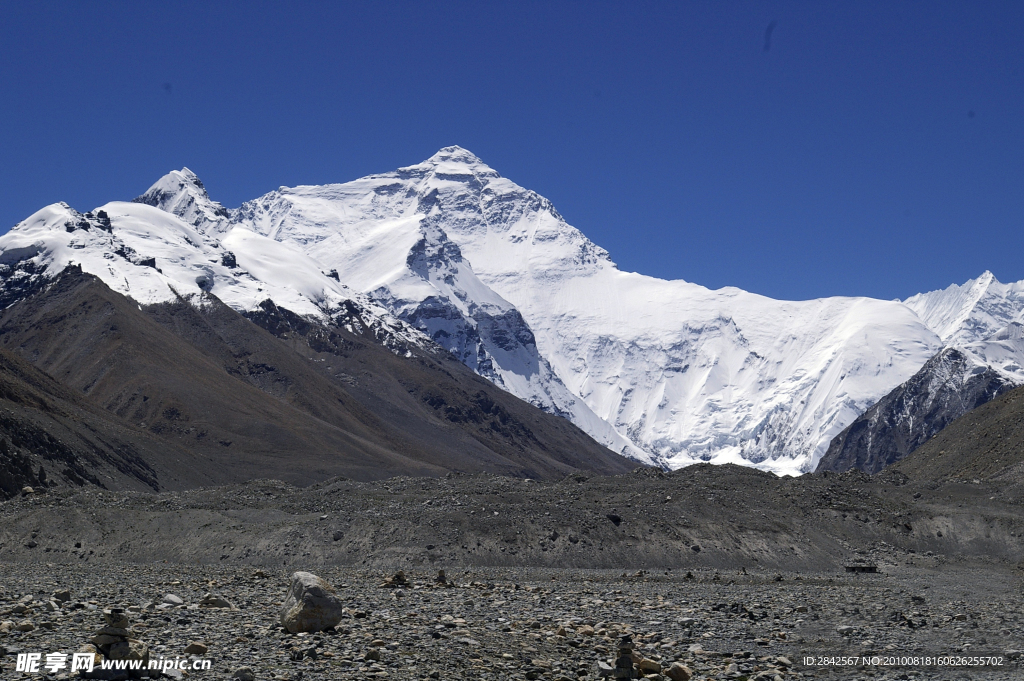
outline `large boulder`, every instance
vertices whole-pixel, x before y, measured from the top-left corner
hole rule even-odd
[[[281,624],[291,633],[320,631],[337,625],[342,618],[343,606],[334,589],[325,581],[312,573],[304,572],[296,572],[291,575],[291,584],[281,612]]]

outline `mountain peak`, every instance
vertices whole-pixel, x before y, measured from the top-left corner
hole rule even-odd
[[[456,145],[444,147],[428,159],[427,163],[437,164],[446,162],[463,164],[468,165],[485,165],[481,159],[468,150]]]
[[[201,231],[207,231],[208,226],[221,224],[230,216],[229,212],[219,203],[211,200],[204,185],[197,175],[185,166],[179,171],[175,170],[166,174],[155,183],[142,195],[132,201],[149,205],[175,215]]]

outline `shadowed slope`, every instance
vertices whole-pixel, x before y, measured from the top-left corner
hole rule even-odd
[[[215,471],[202,471],[190,452],[159,439],[92,404],[83,395],[62,385],[15,354],[0,349],[0,498],[7,498],[28,486],[39,488],[91,484],[117,490],[123,489],[160,491],[220,482],[225,479]]]

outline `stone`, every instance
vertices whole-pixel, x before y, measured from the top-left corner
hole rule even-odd
[[[642,658],[639,663],[640,670],[645,673],[661,673],[661,664],[654,660],[647,658]]]
[[[236,670],[232,673],[232,678],[237,679],[240,681],[255,681],[255,676],[251,668],[247,667],[243,667]]]
[[[598,661],[598,673],[600,677],[604,678],[612,676],[614,672],[614,668],[606,663],[602,661]]]
[[[106,635],[108,634],[99,634],[90,639],[90,642],[94,645],[101,648],[110,645],[123,641],[125,637]]]
[[[25,619],[18,622],[15,626],[15,630],[22,632],[29,632],[35,630],[36,627],[32,621],[28,619]]]
[[[105,626],[96,632],[97,635],[108,635],[118,637],[128,637],[129,631],[125,628]]]
[[[202,599],[198,604],[200,608],[226,608],[230,609],[234,606],[228,601],[222,597],[216,596],[211,593],[206,593]]]
[[[333,627],[341,621],[343,613],[343,606],[334,589],[324,580],[310,572],[296,572],[291,575],[291,584],[280,614],[281,625],[291,633],[322,631]]]
[[[34,489],[30,486],[24,486],[21,491],[21,494],[24,496],[30,495],[34,493]]]
[[[77,651],[79,653],[93,654],[93,667],[100,667],[103,657],[99,650],[94,645],[86,644],[79,647]]]
[[[396,574],[391,577],[386,579],[380,586],[386,588],[395,588],[407,585],[408,583],[407,579],[403,571],[399,570]]]
[[[584,625],[576,629],[576,634],[583,636],[595,636],[595,631],[593,626],[588,625]]]
[[[853,626],[843,625],[837,627],[836,630],[839,634],[845,636],[849,636],[853,634],[855,630]]]
[[[113,660],[142,660],[144,665],[148,661],[149,655],[148,645],[141,641],[134,638],[112,644],[106,657]]]
[[[69,590],[60,590],[52,592],[53,599],[62,603],[68,602],[71,598],[71,594]]]
[[[104,621],[105,621],[107,627],[126,629],[130,624],[128,619],[123,609],[117,608],[103,610]]]
[[[370,648],[364,652],[363,659],[366,661],[379,661],[381,658],[381,654],[378,648]]]
[[[14,622],[10,620],[6,620],[0,623],[0,633],[7,634],[14,630],[16,626]]]
[[[689,681],[693,676],[693,671],[688,667],[678,662],[674,662],[664,673],[667,677],[673,681]]]
[[[183,599],[178,596],[174,594],[166,594],[162,600],[163,603],[175,606],[183,605],[184,603]]]
[[[793,666],[793,664],[788,657],[782,656],[778,656],[776,659],[776,664],[784,666],[789,667]]]
[[[208,646],[198,642],[192,642],[184,649],[184,653],[191,655],[202,655],[208,652]]]

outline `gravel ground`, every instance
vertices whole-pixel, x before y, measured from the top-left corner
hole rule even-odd
[[[43,679],[14,669],[18,653],[75,652],[104,626],[103,609],[124,608],[134,637],[147,643],[152,658],[178,659],[191,644],[212,668],[186,672],[192,678],[235,678],[260,680],[365,679],[571,680],[599,678],[601,664],[613,661],[620,636],[631,632],[653,681],[690,672],[693,679],[1024,679],[1017,651],[1024,649],[1024,514],[1020,484],[975,480],[918,483],[896,473],[868,477],[857,472],[784,478],[732,466],[694,466],[673,473],[645,470],[609,478],[575,475],[550,483],[475,474],[428,479],[398,478],[370,483],[335,479],[301,489],[269,479],[231,486],[156,494],[78,490],[31,492],[0,505],[0,679]],[[292,571],[311,571],[335,585],[348,610],[335,631],[289,635],[277,623]],[[234,608],[199,608],[206,593],[226,599]],[[398,589],[381,585],[400,569],[410,581]],[[851,565],[877,565],[878,573],[848,573]],[[989,657],[1003,664],[987,667],[959,665]],[[180,597],[180,604],[162,604],[168,594]],[[436,582],[441,569],[452,584]]]
[[[1018,679],[1024,673],[1014,651],[1023,648],[1021,575],[984,566],[902,571],[898,574],[801,574],[703,569],[623,572],[605,570],[502,568],[448,569],[448,585],[439,585],[435,571],[406,571],[406,585],[385,587],[387,572],[332,566],[316,571],[336,587],[346,606],[346,616],[333,632],[289,635],[278,624],[278,614],[290,575],[238,566],[160,565],[3,565],[0,620],[32,623],[34,630],[0,635],[5,652],[0,679],[46,678],[14,671],[17,652],[73,652],[103,626],[104,608],[126,608],[134,636],[148,644],[152,658],[187,658],[186,647],[195,642],[207,647],[210,671],[186,671],[188,677],[226,678],[245,667],[258,679],[543,679],[549,681],[599,678],[598,662],[612,663],[620,635],[632,632],[639,654],[667,669],[675,661],[687,666],[695,679],[857,678],[886,679]],[[907,663],[885,666],[892,659],[913,656],[986,657],[1002,658],[1003,665],[984,669]],[[234,608],[201,608],[197,605],[208,592],[225,598]],[[823,658],[856,657],[850,666],[817,666]],[[46,604],[62,589],[71,597],[52,612]],[[182,605],[157,607],[168,594],[180,597]],[[877,664],[863,665],[864,656],[878,656]],[[66,670],[50,678],[69,678]]]

